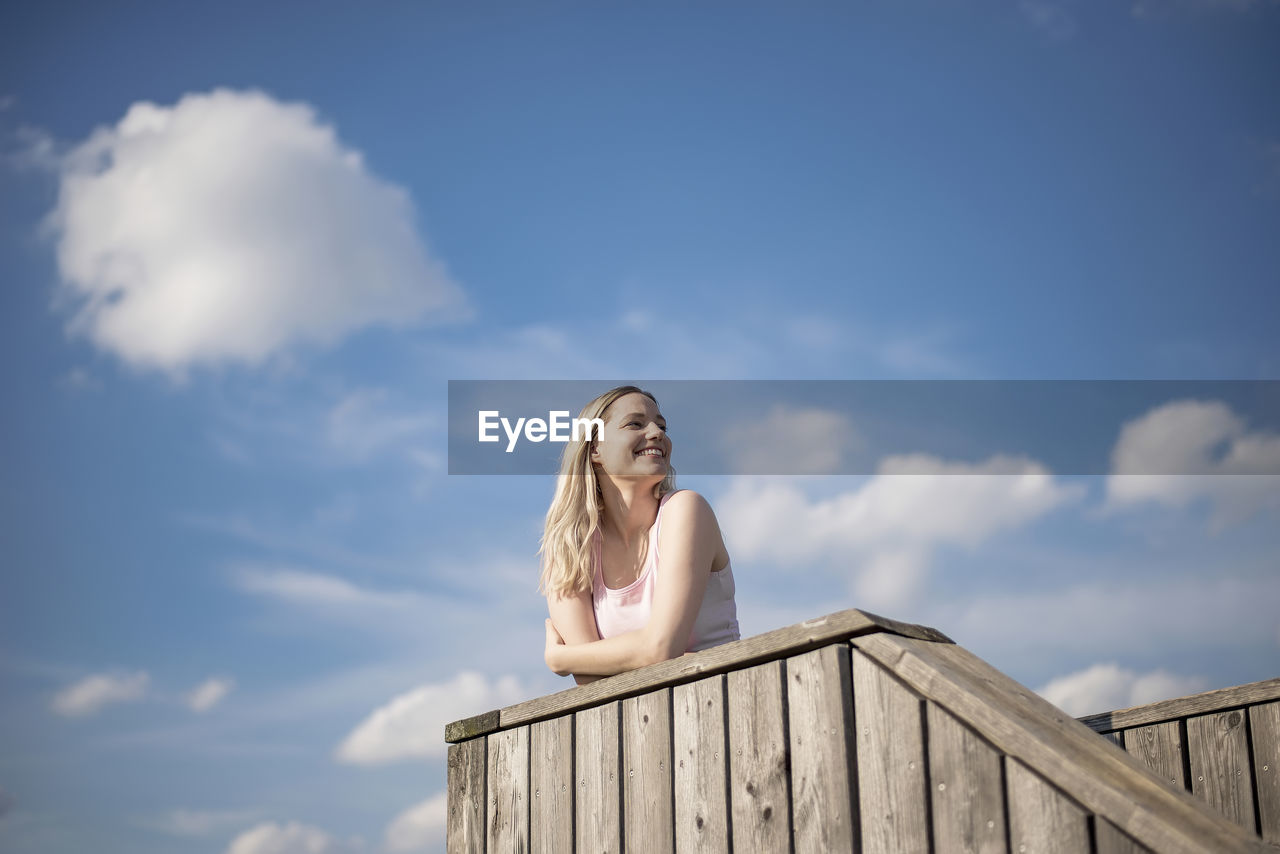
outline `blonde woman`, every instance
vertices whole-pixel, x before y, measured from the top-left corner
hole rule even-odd
[[[555,496],[548,511],[542,545],[541,592],[547,597],[550,616],[546,623],[546,664],[559,675],[574,675],[579,684],[738,639],[734,583],[728,555],[715,515],[707,501],[696,492],[675,489],[671,461],[672,443],[655,397],[634,386],[621,386],[604,393],[586,405],[580,418],[603,420],[603,432],[568,444],[563,455]]]

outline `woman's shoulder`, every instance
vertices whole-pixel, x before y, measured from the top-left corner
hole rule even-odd
[[[664,518],[695,519],[700,517],[714,519],[714,513],[708,500],[698,492],[688,489],[681,489],[667,495],[663,502],[663,510]]]

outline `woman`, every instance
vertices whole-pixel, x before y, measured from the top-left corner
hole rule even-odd
[[[548,599],[546,662],[557,675],[573,674],[580,684],[738,639],[733,578],[725,545],[712,509],[703,496],[688,490],[675,490],[667,425],[653,396],[631,385],[610,390],[587,404],[580,418],[603,420],[603,431],[566,446],[554,498],[548,512],[541,550],[543,565],[540,590]]]

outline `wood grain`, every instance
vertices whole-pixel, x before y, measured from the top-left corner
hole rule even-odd
[[[854,639],[855,647],[875,659],[919,694],[945,708],[1003,754],[1020,760],[1043,778],[1048,779],[1088,811],[1111,821],[1122,831],[1155,852],[1271,851],[1262,840],[1174,791],[1129,756],[1108,746],[1091,730],[961,647],[879,634]]]
[[[853,651],[852,663],[857,774],[862,851],[872,854],[930,850],[921,701],[900,684],[876,661],[858,651]]]
[[[784,668],[782,662],[774,661],[729,673],[727,678],[729,762],[729,797],[731,808],[732,847],[740,851],[790,851],[791,845],[788,744],[785,724],[784,687]]]
[[[1191,791],[1227,818],[1250,831],[1256,831],[1251,764],[1248,745],[1246,713],[1241,709],[1187,718],[1187,746],[1191,777]]]
[[[1007,851],[1001,756],[975,733],[935,703],[928,703],[926,709],[928,759],[935,850],[942,852],[973,852],[977,854],[1000,854]]]
[[[622,701],[624,850],[661,854],[674,851],[674,819],[671,724],[671,689],[663,689]]]
[[[1124,731],[1125,747],[1127,752],[1176,789],[1183,790],[1188,789],[1184,768],[1184,747],[1179,723],[1172,721],[1132,728]]]
[[[449,745],[447,765],[447,794],[446,849],[451,854],[483,851],[485,843],[486,753],[486,738],[482,736],[460,744]]]
[[[793,655],[821,646],[870,632],[880,632],[950,643],[947,637],[935,629],[901,622],[856,609],[839,612],[618,675],[448,724],[445,729],[445,741],[454,742],[615,700],[619,700],[663,687],[671,687],[711,675]]]
[[[840,643],[786,659],[788,728],[791,757],[791,790],[794,841],[797,852],[854,852],[857,827],[852,788],[854,780],[853,755],[850,650],[847,644]]]
[[[1276,700],[1280,700],[1280,677],[1262,681],[1200,693],[1195,695],[1081,717],[1078,721],[1099,732],[1105,732],[1184,718],[1189,716]]]
[[[573,747],[574,725],[572,714],[563,717],[533,724],[530,731],[531,749],[531,765],[530,782],[532,789],[530,846],[533,854],[557,854],[572,850],[574,825],[574,754]]]
[[[621,783],[620,778],[619,703],[611,703],[575,714],[575,774],[577,781],[574,816],[575,850],[581,854],[596,854],[622,851]]]
[[[1111,823],[1104,819],[1098,818],[1095,823],[1095,845],[1097,854],[1152,854],[1151,851],[1120,831]]]
[[[529,727],[522,727],[488,736],[487,785],[488,824],[487,849],[494,852],[527,852],[529,848]]]
[[[728,753],[725,719],[725,676],[718,675],[673,688],[673,737],[674,759],[675,837],[677,851],[718,854],[729,849],[729,810],[727,780]]]
[[[1010,828],[1010,849],[1019,854],[1090,854],[1091,844],[1086,812],[1039,776],[1016,759],[1007,759],[1006,764],[1006,781]]]
[[[1249,708],[1249,714],[1253,745],[1253,761],[1256,793],[1261,824],[1260,831],[1265,840],[1280,844],[1280,702],[1272,702]]]

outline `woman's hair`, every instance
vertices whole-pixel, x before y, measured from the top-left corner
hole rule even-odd
[[[567,443],[562,455],[555,494],[547,513],[540,549],[542,565],[539,593],[565,595],[592,591],[593,573],[594,537],[599,530],[603,506],[603,498],[591,456],[597,440],[586,434]],[[653,395],[635,386],[627,385],[611,389],[595,398],[583,408],[579,418],[604,420],[611,405],[621,397],[634,393],[642,394],[657,403]],[[666,476],[655,488],[655,498],[674,490],[675,471],[669,468]]]

